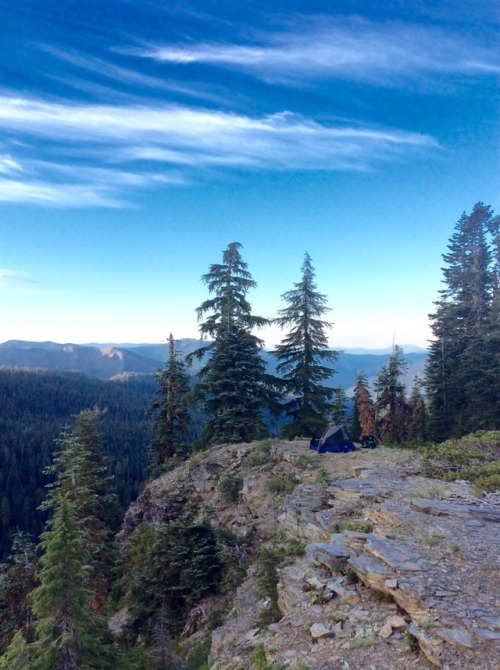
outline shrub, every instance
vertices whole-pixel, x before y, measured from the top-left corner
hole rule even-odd
[[[274,462],[274,458],[271,453],[272,440],[266,439],[256,444],[244,460],[245,464],[249,467],[255,467]]]
[[[265,648],[263,643],[259,643],[254,649],[252,654],[252,658],[255,664],[257,670],[283,670],[284,666],[282,663],[273,662],[269,663],[267,660],[265,652]]]
[[[291,494],[295,487],[298,482],[296,477],[292,475],[290,477],[282,475],[276,475],[269,478],[266,483],[266,487],[268,491],[272,493],[283,494]]]
[[[330,472],[324,467],[320,467],[316,475],[315,479],[315,483],[319,486],[327,488],[332,482],[332,476]]]
[[[219,481],[218,488],[222,496],[226,501],[233,502],[238,502],[241,491],[243,487],[243,479],[233,474],[230,473],[223,476]]]

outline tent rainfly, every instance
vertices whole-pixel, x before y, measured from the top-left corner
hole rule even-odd
[[[334,425],[329,427],[320,439],[311,440],[310,448],[316,450],[320,453],[329,452],[333,452],[337,453],[342,452],[354,451],[356,448],[344,425]]]

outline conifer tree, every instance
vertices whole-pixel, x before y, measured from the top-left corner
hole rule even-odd
[[[498,315],[498,245],[499,217],[495,217],[490,207],[478,202],[468,216],[465,212],[457,223],[446,252],[443,256],[446,265],[443,269],[443,288],[436,303],[436,310],[430,317],[434,339],[430,345],[426,381],[431,413],[431,431],[433,439],[441,440],[482,428],[487,429],[498,427],[498,417],[500,413],[500,393],[498,347],[500,343]]]
[[[408,437],[415,440],[424,441],[427,439],[427,410],[423,392],[424,384],[423,380],[418,377],[415,377],[409,402],[410,413],[410,417],[408,429]]]
[[[406,439],[408,429],[409,409],[407,401],[403,377],[407,369],[407,365],[402,348],[395,345],[386,365],[381,366],[375,385],[377,396],[376,406],[378,429],[382,441],[393,444],[400,444]]]
[[[346,392],[340,386],[333,389],[333,401],[331,415],[331,422],[335,424],[345,424],[347,419],[347,408],[348,400]]]
[[[328,348],[326,329],[332,325],[321,318],[329,309],[326,305],[326,297],[318,292],[314,279],[315,273],[309,256],[306,252],[302,270],[302,277],[292,290],[286,292],[281,296],[288,305],[279,311],[280,316],[273,321],[283,328],[289,328],[289,331],[273,353],[278,361],[277,372],[282,375],[288,399],[284,405],[285,414],[291,421],[283,427],[283,434],[290,438],[300,435],[313,437],[322,433],[326,427],[331,410],[332,389],[320,383],[332,376],[333,370],[327,363],[334,363],[338,354]]]
[[[263,420],[265,408],[272,409],[276,401],[275,380],[266,373],[266,365],[260,356],[261,340],[252,333],[253,329],[267,324],[269,320],[252,314],[251,306],[246,297],[248,291],[256,285],[240,255],[240,243],[231,243],[224,252],[222,263],[211,265],[209,271],[202,278],[212,297],[202,303],[196,310],[199,322],[205,317],[200,326],[201,337],[214,338],[210,344],[197,350],[187,358],[191,362],[195,357],[206,360],[198,375],[198,382],[193,391],[193,397],[198,401],[207,420],[200,442],[205,445],[228,442],[233,443],[253,440],[265,436],[268,432]]]
[[[12,550],[8,563],[0,565],[0,653],[5,650],[17,630],[21,633],[21,638],[29,642],[33,640],[33,623],[32,610],[29,596],[37,584],[38,558],[35,545],[27,534],[19,532],[14,535]],[[20,639],[13,645],[17,648]]]
[[[69,499],[68,495],[58,494],[53,502],[54,513],[47,530],[42,534],[41,547],[43,551],[39,575],[40,585],[32,592],[36,639],[32,646],[34,658],[33,665],[36,670],[88,670],[98,667],[103,670],[116,668],[116,658],[107,635],[104,618],[93,609],[94,592],[85,586],[91,568],[89,564],[91,556],[88,550],[84,529],[80,522],[75,506]]]
[[[99,609],[103,609],[109,588],[114,557],[113,531],[117,530],[121,515],[117,498],[111,488],[110,479],[106,471],[106,464],[100,450],[100,440],[98,423],[102,415],[100,410],[85,410],[78,415],[73,432],[65,431],[59,441],[60,450],[55,454],[53,465],[46,470],[56,478],[50,486],[47,498],[41,507],[52,510],[59,506],[61,496],[65,496],[73,505],[84,534],[86,545],[90,553],[90,562],[92,569],[88,576],[88,584],[95,594],[94,606]]]
[[[166,365],[159,370],[156,376],[157,384],[156,396],[150,406],[150,411],[153,416],[154,437],[151,444],[150,453],[151,468],[153,475],[158,475],[167,468],[171,459],[182,458],[188,455],[190,448],[188,442],[189,420],[188,394],[190,390],[189,375],[185,364],[176,351],[173,336],[170,332],[168,343],[168,359]]]
[[[366,436],[371,435],[377,438],[378,432],[376,427],[375,410],[375,406],[370,393],[367,378],[363,372],[358,372],[356,376],[356,383],[354,389],[354,413],[352,431],[354,439],[361,440]]]

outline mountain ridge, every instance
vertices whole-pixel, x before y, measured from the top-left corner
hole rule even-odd
[[[158,343],[121,346],[112,343],[100,344],[96,343],[87,345],[68,343],[58,343],[50,341],[39,342],[19,340],[9,340],[0,344],[0,366],[19,368],[35,368],[77,372],[100,379],[111,379],[119,375],[134,374],[154,375],[167,358],[168,350],[166,343]],[[356,373],[363,371],[372,386],[381,366],[386,363],[388,352],[379,350],[367,350],[357,349],[358,354],[342,349],[332,369],[332,375],[326,384],[333,386],[340,386],[350,393],[355,382]],[[404,353],[408,364],[408,371],[406,377],[407,386],[410,386],[415,376],[423,376],[427,352],[422,350]],[[177,341],[177,348],[182,355],[187,355],[198,347],[207,346],[208,342],[191,338],[184,338]],[[262,349],[262,356],[268,365],[269,373],[276,374],[276,361],[270,350]],[[196,361],[190,371],[194,375],[198,371],[202,363]]]

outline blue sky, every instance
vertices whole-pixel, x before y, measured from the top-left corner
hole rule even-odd
[[[483,0],[382,0],[378,2],[307,0],[233,2],[228,0],[84,0],[0,0],[0,294],[2,306],[0,338],[84,342],[158,342],[172,332],[176,338],[197,336],[196,307],[208,296],[200,278],[231,241],[243,243],[242,255],[259,286],[248,296],[256,314],[273,317],[282,305],[280,296],[298,281],[305,251],[313,258],[319,290],[328,296],[331,346],[380,348],[394,342],[425,346],[429,335],[427,316],[440,288],[442,258],[457,219],[481,200],[499,212],[498,76],[500,72],[497,3]],[[272,327],[261,333],[268,347],[279,341],[281,333]]]

